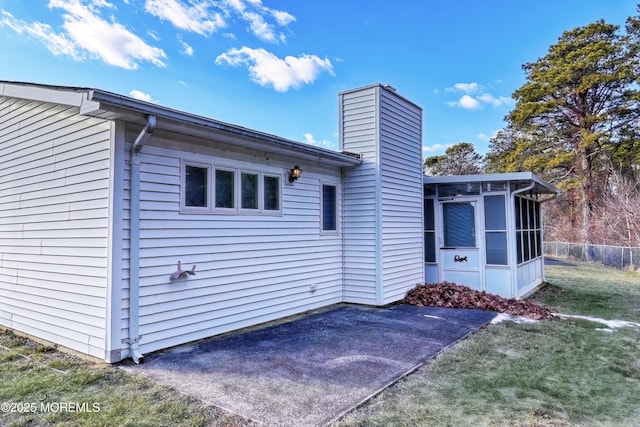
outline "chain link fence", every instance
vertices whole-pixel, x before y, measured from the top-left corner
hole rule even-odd
[[[569,259],[579,261],[597,263],[616,268],[630,270],[640,269],[640,248],[636,247],[628,247],[597,245],[562,242],[544,242],[544,252],[546,256]]]

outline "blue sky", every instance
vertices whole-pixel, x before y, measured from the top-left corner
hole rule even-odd
[[[323,0],[0,0],[0,80],[5,80],[99,88],[299,141],[338,150],[337,94],[341,91],[375,83],[389,84],[423,108],[423,150],[425,157],[444,153],[445,147],[461,142],[472,142],[479,153],[486,153],[489,138],[504,126],[503,118],[514,106],[510,95],[525,82],[521,65],[542,58],[563,32],[601,19],[623,27],[626,17],[636,14],[636,0],[539,0],[532,2],[512,0]]]

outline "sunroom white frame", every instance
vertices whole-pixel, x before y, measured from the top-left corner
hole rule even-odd
[[[436,235],[435,244],[436,262],[425,262],[425,283],[433,283],[443,281],[450,281],[507,297],[524,297],[533,292],[544,280],[544,264],[542,250],[524,262],[519,263],[518,257],[515,203],[516,197],[533,200],[541,203],[554,198],[558,191],[554,186],[531,172],[515,172],[517,173],[431,177],[424,177],[424,199],[433,199],[434,219]],[[475,203],[476,248],[445,248],[442,240],[444,227],[442,205],[457,201],[471,201]],[[504,195],[505,199],[506,237],[507,265],[488,264],[486,254],[486,232],[495,232],[495,230],[485,230],[485,196],[495,196]],[[543,227],[540,223],[540,241],[543,241]]]

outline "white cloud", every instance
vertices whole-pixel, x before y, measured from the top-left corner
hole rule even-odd
[[[150,95],[141,91],[134,89],[129,92],[130,96],[134,98],[143,101],[151,103],[158,103],[158,101],[156,100]]]
[[[19,34],[25,33],[37,39],[43,43],[52,54],[57,55],[66,55],[77,61],[81,61],[83,58],[76,45],[68,36],[62,33],[59,34],[54,31],[50,25],[38,22],[30,23],[17,19],[8,12],[2,10],[2,19],[0,19],[0,26],[5,26],[10,28]]]
[[[64,22],[63,27],[76,45],[98,57],[108,64],[127,69],[137,69],[139,61],[148,61],[157,66],[163,66],[166,55],[162,49],[150,46],[137,36],[129,31],[120,23],[108,22],[99,17],[93,8],[85,6],[78,0],[50,0],[49,7],[54,8],[63,8],[67,13],[63,15]]]
[[[458,102],[460,107],[461,107],[465,109],[475,109],[479,108],[480,104],[478,100],[468,95],[464,95]]]
[[[162,49],[151,46],[117,22],[110,22],[103,19],[99,16],[99,7],[114,8],[110,3],[100,0],[95,0],[89,4],[85,4],[78,0],[50,0],[49,5],[51,9],[59,8],[64,10],[62,32],[56,32],[49,24],[38,22],[29,23],[15,18],[8,12],[2,10],[2,20],[0,24],[7,26],[19,33],[25,33],[37,39],[45,45],[49,51],[55,55],[66,55],[77,61],[82,61],[88,56],[98,58],[108,64],[127,69],[136,69],[141,62],[150,62],[159,67],[165,66],[164,61],[166,55]]]
[[[276,40],[275,32],[273,26],[265,21],[262,15],[254,12],[247,12],[242,14],[243,18],[249,22],[251,32],[257,37],[265,41],[272,42]]]
[[[189,6],[178,0],[146,0],[145,5],[145,10],[149,13],[163,20],[167,20],[177,28],[197,33],[204,36],[208,36],[219,29],[225,27],[226,23],[220,13],[212,10],[215,3],[211,1],[201,1],[193,3]]]
[[[100,8],[116,8],[114,5],[105,0],[92,0],[92,4],[97,7]]]
[[[228,21],[232,21],[234,17],[238,17],[249,24],[247,30],[261,40],[269,42],[286,41],[285,34],[277,32],[276,26],[284,27],[295,20],[294,16],[287,12],[270,8],[263,5],[261,1],[251,0],[200,0],[196,1],[172,0],[145,0],[145,11],[163,20],[168,21],[178,29],[194,32],[207,37],[222,28],[228,26]]]
[[[461,91],[465,93],[475,93],[479,90],[480,86],[478,83],[473,82],[471,83],[457,83],[454,85],[454,89],[458,91]]]
[[[472,97],[469,95],[463,95],[459,100],[453,103],[452,104],[461,108],[466,109],[476,109],[480,108],[480,103],[477,99]]]
[[[286,41],[286,36],[282,33],[277,33],[275,26],[267,21],[267,17],[273,18],[276,25],[284,27],[297,19],[288,12],[272,9],[263,5],[261,0],[224,0],[223,4],[226,6],[225,13],[229,16],[232,11],[240,15],[241,18],[249,23],[248,30],[261,40],[269,42]]]
[[[189,56],[193,56],[194,52],[194,50],[192,46],[182,40],[182,38],[178,37],[178,42],[181,44],[183,53]]]
[[[513,103],[513,100],[510,98],[501,96],[497,97],[494,97],[494,96],[487,93],[480,94],[477,98],[483,102],[490,104],[496,107],[503,105],[508,105]]]
[[[263,86],[271,86],[277,91],[284,92],[292,88],[297,88],[304,84],[312,83],[323,71],[333,75],[333,67],[329,59],[322,59],[315,55],[287,56],[283,59],[263,49],[254,49],[244,46],[239,49],[232,49],[216,57],[216,65],[226,64],[233,66],[247,66],[252,80]]]
[[[241,13],[245,11],[245,6],[242,0],[224,0],[224,4],[228,6],[234,10],[239,13]]]
[[[148,30],[147,33],[152,39],[156,41],[160,41],[160,38],[156,32],[151,30]]]
[[[279,25],[285,26],[292,22],[293,22],[297,19],[295,17],[287,12],[283,11],[275,10],[270,10],[271,15],[274,17]]]
[[[423,155],[425,155],[429,153],[438,152],[444,152],[447,148],[451,146],[453,144],[432,144],[434,145],[427,146],[423,146],[422,149]]]
[[[334,142],[324,139],[321,141],[317,141],[314,136],[310,133],[306,133],[304,134],[305,140],[305,142],[312,145],[327,148],[333,148],[337,146]]]
[[[470,110],[474,110],[482,108],[485,105],[490,105],[496,107],[512,104],[511,98],[500,96],[495,96],[489,93],[485,87],[475,82],[469,83],[456,83],[451,87],[444,89],[448,92],[461,92],[465,94],[456,101],[451,101],[446,104],[452,107],[457,107]]]

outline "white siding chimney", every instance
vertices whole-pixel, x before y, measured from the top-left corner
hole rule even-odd
[[[424,259],[423,255],[422,136],[422,109],[396,93],[394,88],[378,84],[339,93],[339,121],[340,142],[342,150],[361,154],[363,162],[360,167],[346,170],[344,174],[344,239],[345,279],[344,302],[383,305],[402,299],[408,290],[418,283],[423,282]]]

